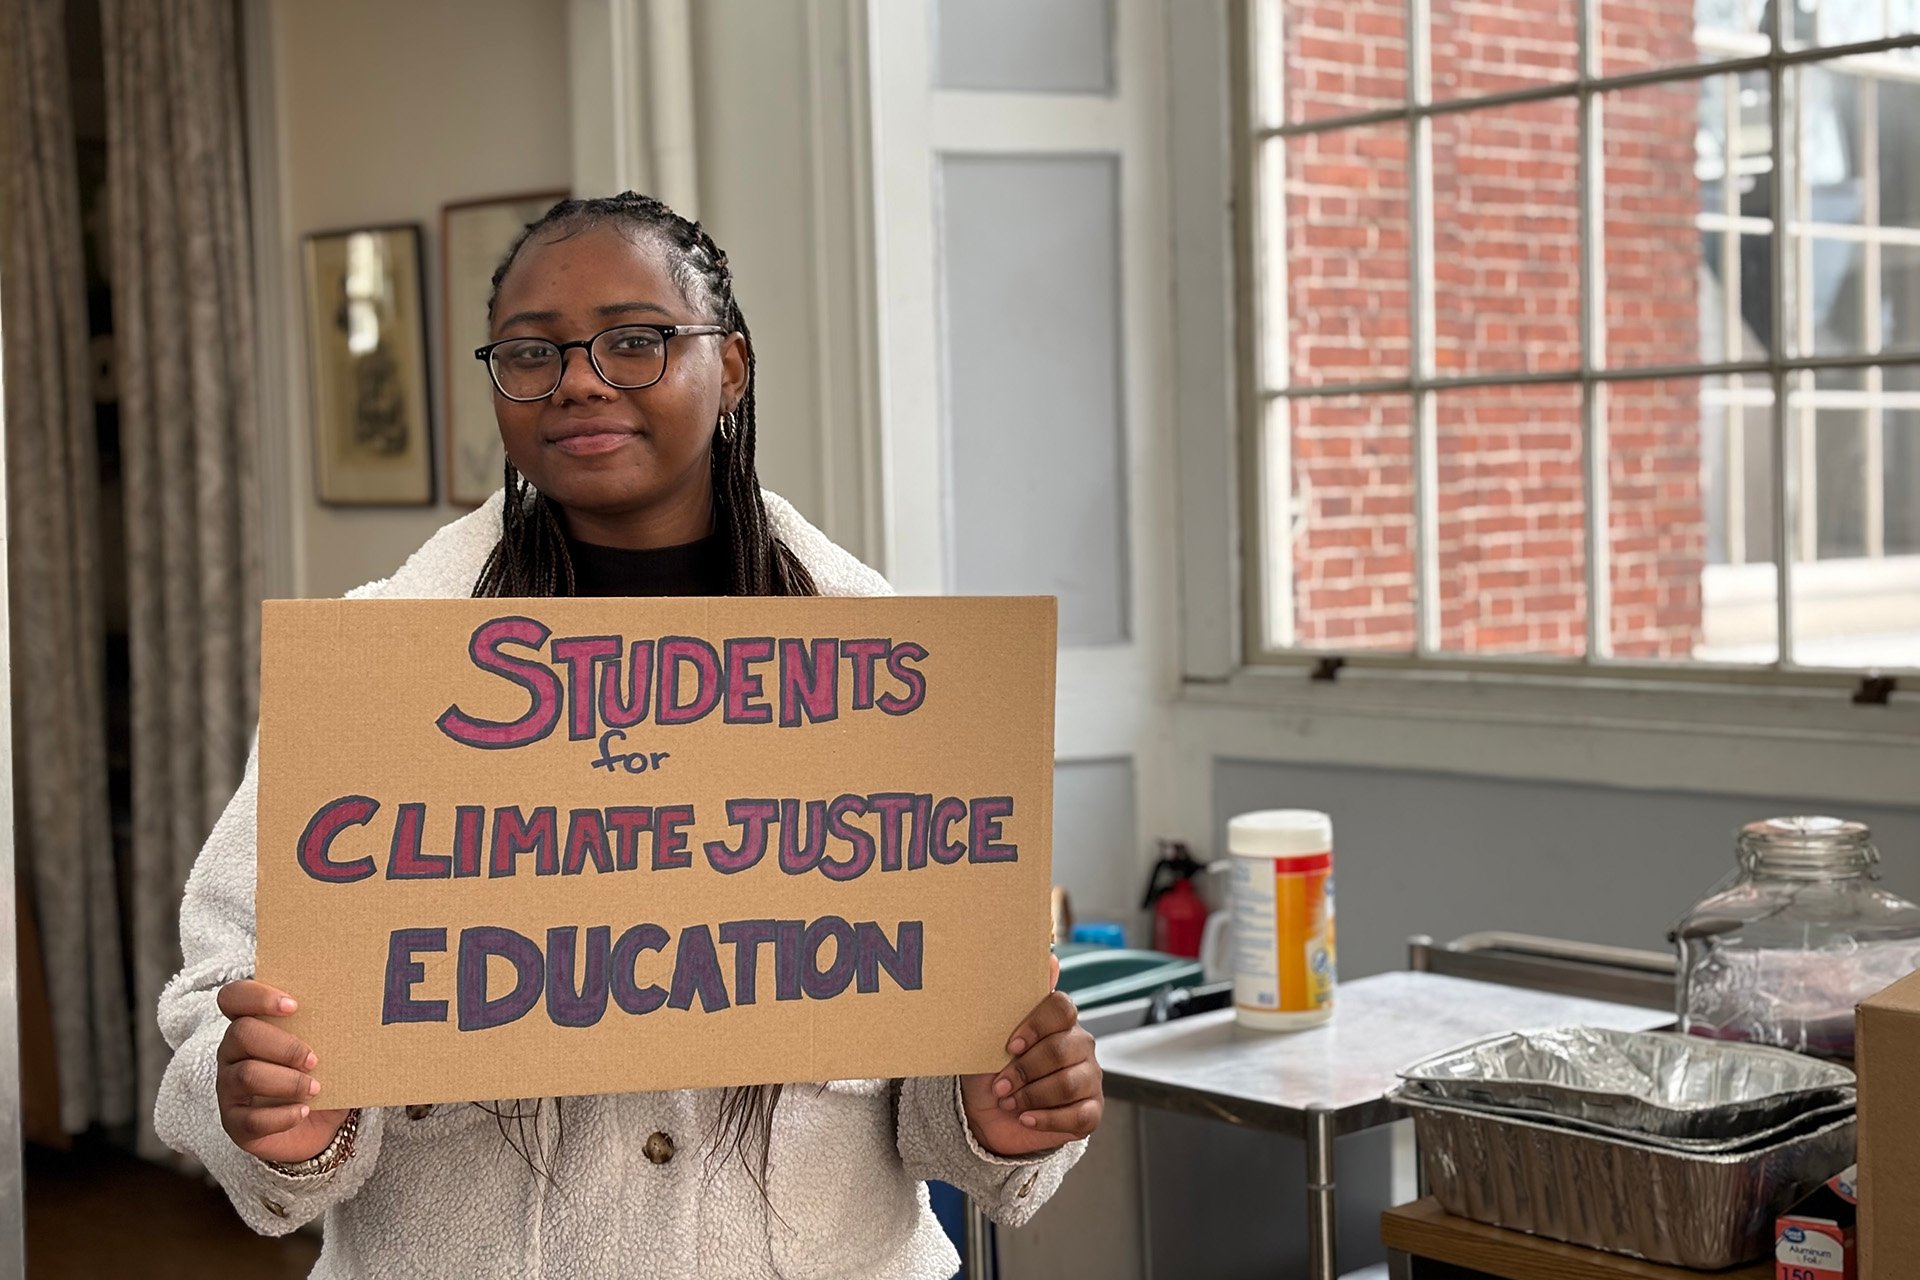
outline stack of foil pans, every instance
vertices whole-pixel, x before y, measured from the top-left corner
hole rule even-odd
[[[1430,1189],[1448,1212],[1487,1223],[1673,1265],[1708,1270],[1740,1265],[1769,1252],[1775,1215],[1854,1160],[1854,1075],[1844,1067],[1775,1049],[1666,1034],[1575,1028],[1500,1036],[1409,1066],[1394,1100],[1413,1114]]]

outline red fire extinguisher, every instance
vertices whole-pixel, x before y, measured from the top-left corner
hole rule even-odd
[[[1196,860],[1183,842],[1162,840],[1160,844],[1161,854],[1152,871],[1143,904],[1153,912],[1153,949],[1166,954],[1196,958],[1200,955],[1205,925],[1210,910],[1196,892],[1192,880],[1206,868]]]

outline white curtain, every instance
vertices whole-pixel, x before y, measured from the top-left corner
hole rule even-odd
[[[130,876],[134,1001],[142,1150],[161,1154],[150,1127],[153,1098],[168,1057],[154,1014],[159,989],[179,967],[178,909],[186,878],[204,838],[239,781],[254,726],[260,590],[252,290],[236,5],[232,0],[101,0],[106,63],[113,292],[125,478],[132,696],[133,831]]]
[[[98,469],[82,243],[63,0],[0,0],[8,117],[5,189],[5,389],[16,786],[16,854],[38,919],[58,1064],[61,1126],[69,1132],[127,1121],[133,1115],[132,1045],[106,773]]]

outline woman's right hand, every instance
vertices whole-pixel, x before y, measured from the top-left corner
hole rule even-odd
[[[260,1159],[278,1163],[294,1163],[313,1158],[325,1150],[347,1118],[349,1111],[313,1109],[309,1102],[321,1089],[312,1073],[318,1061],[308,1046],[273,1021],[293,1013],[297,1003],[284,993],[252,979],[228,983],[218,992],[218,1006],[231,1022],[219,1046],[216,1089],[220,1117],[225,1132],[239,1148]]]

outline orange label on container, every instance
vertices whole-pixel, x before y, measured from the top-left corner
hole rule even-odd
[[[1331,853],[1274,860],[1275,888],[1275,921],[1280,1012],[1310,1012],[1323,1008],[1332,998],[1335,974]]]

